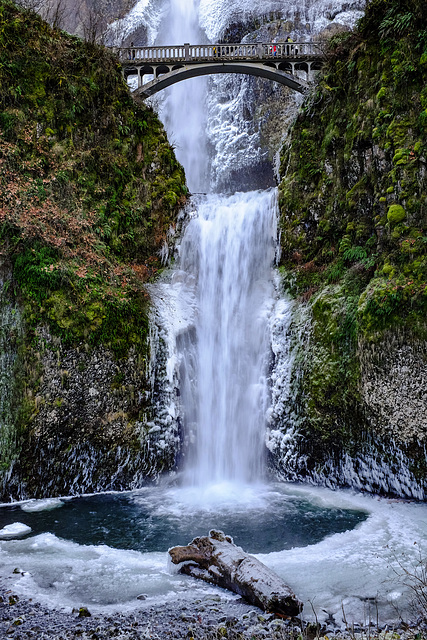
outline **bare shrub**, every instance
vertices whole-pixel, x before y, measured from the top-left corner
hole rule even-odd
[[[419,549],[418,556],[416,560],[409,565],[404,561],[399,559],[398,564],[399,568],[396,572],[400,579],[401,584],[407,587],[412,595],[412,604],[415,614],[421,623],[427,624],[427,559],[423,555],[421,549]]]

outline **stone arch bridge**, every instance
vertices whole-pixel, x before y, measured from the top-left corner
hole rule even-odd
[[[222,73],[231,73],[248,74],[273,80],[302,93],[308,88],[308,83],[313,73],[321,68],[323,57],[320,45],[306,42],[287,42],[283,43],[222,44],[163,46],[119,48],[115,49],[123,68],[124,76],[126,80],[131,76],[137,76],[138,82],[134,95],[144,99],[180,81],[198,76]]]

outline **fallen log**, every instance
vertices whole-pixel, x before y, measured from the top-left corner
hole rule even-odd
[[[301,612],[303,605],[279,576],[254,557],[244,552],[242,548],[235,545],[231,537],[227,536],[222,531],[210,531],[209,536],[195,538],[189,545],[171,548],[169,552],[172,562],[177,565],[183,563],[180,568],[180,572],[230,590],[242,596],[249,602],[267,612],[288,616],[296,616]]]

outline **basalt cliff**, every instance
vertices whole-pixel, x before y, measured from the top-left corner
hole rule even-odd
[[[294,411],[284,408],[275,413],[269,441],[272,468],[282,477],[323,483],[330,486],[347,485],[365,490],[424,498],[426,486],[427,397],[427,255],[427,144],[427,10],[424,3],[416,0],[372,0],[355,30],[335,35],[325,48],[325,64],[318,83],[300,111],[282,151],[280,195],[282,253],[281,268],[284,289],[296,299],[293,336],[304,334],[302,347],[295,346],[295,369],[293,383]]]
[[[162,360],[160,352],[154,362],[150,344],[149,303],[145,285],[164,266],[179,230],[179,214],[187,195],[183,169],[177,162],[162,126],[152,110],[133,102],[114,56],[104,48],[54,29],[30,10],[21,10],[7,0],[0,3],[0,123],[1,345],[1,407],[0,462],[3,473],[3,499],[130,487],[174,465],[178,437],[176,424],[166,415],[167,428],[161,434],[155,423],[162,411],[156,411],[156,395],[162,374],[154,370]],[[154,341],[161,351],[161,340]]]

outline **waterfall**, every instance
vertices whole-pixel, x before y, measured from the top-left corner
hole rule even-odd
[[[269,402],[268,375],[269,343],[268,317],[274,294],[272,267],[275,257],[277,205],[276,190],[228,196],[209,196],[197,199],[197,214],[190,220],[181,244],[179,261],[171,280],[169,299],[173,298],[178,281],[182,291],[182,281],[187,283],[187,294],[179,296],[178,305],[191,294],[194,298],[188,307],[195,308],[193,325],[183,330],[181,324],[176,334],[176,349],[178,353],[180,399],[184,435],[189,443],[184,475],[186,483],[197,486],[213,483],[254,481],[262,477],[265,422]],[[160,113],[179,159],[185,167],[190,190],[198,192],[209,190],[205,110],[208,82],[204,77],[170,87],[160,104]],[[171,0],[167,17],[157,36],[157,43],[203,42],[208,40],[199,25],[199,0]],[[174,316],[182,317],[186,314],[176,309]],[[176,353],[171,353],[171,362],[176,360]]]
[[[190,191],[198,195],[192,201],[192,210],[180,247],[180,255],[171,274],[151,288],[152,300],[156,308],[155,316],[169,353],[166,365],[164,403],[169,405],[165,412],[182,426],[184,475],[187,484],[198,486],[225,481],[243,483],[262,478],[265,433],[270,451],[275,437],[274,424],[275,416],[289,394],[284,387],[289,384],[293,353],[287,348],[276,354],[274,343],[274,327],[282,329],[289,324],[291,303],[282,300],[277,308],[272,268],[277,240],[277,194],[275,188],[226,196],[200,196],[214,188],[255,188],[272,183],[260,175],[260,159],[266,157],[260,146],[260,133],[253,130],[245,114],[254,113],[245,106],[251,99],[262,100],[262,95],[248,91],[248,79],[228,78],[195,78],[168,88],[152,100],[163,121],[178,158],[185,168]],[[135,44],[178,44],[217,41],[231,23],[245,24],[253,18],[275,16],[292,22],[295,33],[307,40],[310,30],[309,21],[317,31],[344,16],[348,4],[342,0],[308,0],[298,5],[292,0],[270,0],[266,2],[195,0],[140,0],[119,26],[124,37],[130,39],[132,31],[145,27],[147,42]],[[350,12],[354,20],[363,0],[354,1]],[[260,38],[272,35],[267,32],[258,34]],[[271,357],[276,363],[270,373]]]
[[[175,146],[175,151],[178,159],[183,165],[186,171],[187,183],[191,192],[198,192],[206,190],[207,173],[206,124],[204,104],[207,92],[207,80],[203,78],[197,78],[176,85],[166,90],[160,106],[159,113],[167,129],[171,143]],[[170,0],[169,12],[157,39],[157,44],[167,44],[198,43],[207,42],[206,37],[199,26],[198,14],[199,10],[199,0]]]
[[[185,343],[185,349],[181,349],[181,394],[187,431],[195,424],[195,443],[187,470],[187,480],[196,485],[226,481],[248,482],[259,479],[262,471],[262,457],[265,420],[269,399],[267,376],[269,349],[268,318],[273,301],[272,266],[275,254],[276,228],[276,191],[272,190],[228,196],[210,196],[199,204],[198,216],[189,223],[181,248],[181,269],[193,276],[196,283],[197,315],[193,344]],[[194,375],[188,375],[190,365]]]
[[[156,287],[162,292],[152,298],[158,306],[158,318],[167,329],[169,349],[169,371],[177,367],[180,413],[184,441],[184,478],[186,483],[197,487],[224,482],[250,482],[262,479],[267,423],[275,413],[271,408],[269,371],[275,298],[272,269],[277,241],[277,194],[275,189],[224,196],[211,195],[192,201],[197,210],[188,223],[180,248],[180,255],[169,281]],[[233,184],[233,180],[227,179],[237,169],[247,166],[246,184],[257,178],[250,173],[250,166],[260,154],[258,135],[240,131],[240,104],[244,99],[244,91],[235,93],[237,80],[196,78],[168,88],[155,102],[177,155],[185,169],[191,192],[209,191],[212,185]],[[297,8],[294,2],[271,2],[258,7],[251,3],[228,2],[216,5],[209,0],[170,0],[161,3],[163,20],[153,37],[157,44],[201,43],[218,39],[224,27],[222,19],[243,21],[256,14],[277,11],[294,20],[302,11],[307,18],[311,2]],[[290,372],[293,355],[287,352],[281,358]],[[291,304],[282,300],[287,310],[280,312],[288,323]],[[145,4],[149,15],[150,2]]]

